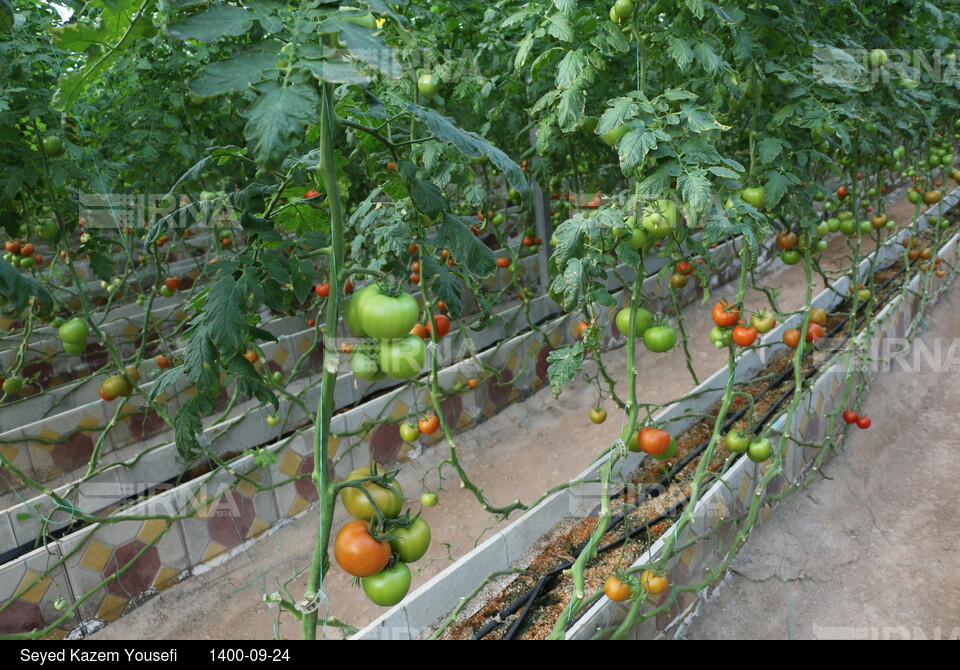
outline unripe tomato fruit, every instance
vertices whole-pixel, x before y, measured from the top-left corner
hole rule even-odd
[[[606,420],[607,416],[607,412],[604,408],[596,407],[590,410],[590,418],[593,423],[598,424],[602,424]]]
[[[402,510],[404,501],[401,488],[398,482],[392,481],[389,489],[371,481],[363,482],[363,486],[370,495],[385,518],[390,519],[396,518]],[[374,509],[366,495],[357,487],[344,487],[340,492],[341,499],[347,512],[356,519],[367,521],[371,520],[375,515]],[[346,481],[362,479],[380,474],[381,470],[373,471],[367,466],[363,466],[354,470],[347,476]]]

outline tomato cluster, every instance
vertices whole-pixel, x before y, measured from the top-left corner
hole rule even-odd
[[[407,564],[421,559],[427,552],[431,539],[431,531],[427,522],[420,516],[401,515],[404,502],[402,490],[397,482],[377,469],[364,466],[356,469],[348,475],[346,482],[379,477],[384,477],[383,485],[372,480],[359,482],[357,486],[344,486],[339,492],[346,511],[356,519],[344,525],[337,534],[334,544],[334,557],[340,567],[350,575],[360,578],[363,589],[372,602],[387,607],[397,604],[406,596],[411,584],[411,574]],[[436,494],[430,494],[432,498],[421,499],[425,507],[436,505]],[[382,532],[373,533],[370,529],[382,529]]]
[[[351,369],[357,378],[370,382],[378,381],[388,376],[398,379],[408,379],[414,377],[422,370],[426,356],[426,347],[422,337],[411,333],[418,321],[420,310],[419,304],[412,295],[393,289],[386,293],[379,284],[371,284],[356,291],[348,300],[344,312],[345,319],[349,329],[357,337],[369,338],[366,342],[354,350],[351,359]],[[435,322],[439,334],[441,324]],[[444,316],[446,323],[449,329],[449,320]]]

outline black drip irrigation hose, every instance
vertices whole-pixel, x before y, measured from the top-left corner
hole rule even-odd
[[[480,640],[503,622],[505,618],[514,614],[521,606],[525,605],[523,612],[513,624],[503,639],[507,640],[512,639],[526,618],[532,605],[540,593],[551,588],[554,581],[566,570],[572,567],[579,556],[587,547],[589,540],[585,540],[572,554],[573,559],[565,561],[543,575],[534,586],[507,607],[493,615],[490,621],[474,634],[471,639]],[[652,527],[674,515],[676,511],[685,505],[687,501],[681,501],[652,520],[647,521],[644,525],[638,526],[627,534],[599,548],[596,552],[599,554],[620,546],[628,537],[633,538],[648,531]],[[608,529],[612,529],[623,521],[623,515],[618,515],[611,523]]]
[[[502,639],[511,640],[520,629],[540,594],[551,589],[558,576],[573,566],[576,559],[589,544],[588,539],[572,553],[573,559],[565,561],[541,577],[534,586],[507,607],[492,615],[491,619],[470,638],[479,641],[519,610],[522,605],[523,610]],[[673,466],[657,483],[643,491],[642,497],[636,504],[658,495],[691,461],[700,456],[710,443],[709,437]],[[672,517],[689,502],[689,495],[666,511],[598,549],[597,555],[618,547],[630,539],[636,538],[657,524]],[[754,428],[760,428],[768,422],[792,393],[792,389],[784,392],[755,423]],[[793,365],[785,368],[757,397],[762,396],[772,391],[793,375]],[[877,293],[881,292],[906,271],[906,265],[902,264],[899,270],[892,275],[877,289]],[[744,406],[724,422],[723,431],[727,429],[744,415],[748,408]],[[870,302],[865,301],[858,310],[861,314],[854,323],[858,332],[868,317],[863,313]],[[825,335],[830,338],[848,325],[847,320],[841,320]],[[614,529],[624,521],[625,515],[619,514],[611,520],[608,531]],[[810,370],[804,374],[801,382],[805,382],[819,371],[822,366],[811,366]],[[872,313],[876,313],[886,305],[888,299],[876,302]],[[620,497],[627,492],[627,487],[622,487],[612,498]],[[812,354],[815,347],[801,354],[801,360]],[[579,617],[572,619],[567,628],[575,624]],[[598,507],[589,516],[596,514]]]

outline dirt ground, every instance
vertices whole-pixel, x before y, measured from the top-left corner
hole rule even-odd
[[[99,639],[270,639],[275,633],[291,639],[300,638],[299,628],[291,616],[266,608],[261,597],[309,565],[316,527],[315,510],[245,548],[245,552],[171,588],[92,636]],[[548,388],[458,436],[458,449],[467,471],[495,504],[534,500],[546,489],[575,477],[620,434],[620,414],[612,411],[606,423],[596,427],[587,415],[597,393],[581,382],[573,384],[555,401]],[[498,529],[498,522],[482,512],[473,496],[449,483],[438,507],[423,511],[434,533],[429,555],[415,565],[413,590]],[[656,355],[643,351],[638,360],[640,401],[657,402],[683,395],[694,386],[679,346],[668,354]],[[346,574],[334,567],[323,583],[328,602],[320,610],[360,628],[383,612],[352,586]],[[904,404],[894,386],[886,386],[890,412],[882,405],[866,407],[875,415],[874,429],[851,437],[851,453],[857,443],[869,454],[882,440],[889,445],[890,457],[905,458],[906,450],[895,449],[888,437],[900,430],[911,447],[917,443],[915,429],[887,424],[892,417],[903,416]],[[708,307],[693,303],[684,309],[684,322],[691,339],[694,366],[701,380],[723,364],[726,353],[710,346],[707,335],[711,325]],[[877,573],[894,586],[917,583],[918,559],[927,570],[935,569],[926,556],[938,555],[943,566],[952,565],[946,548],[958,546],[957,539],[937,534],[930,538],[943,547],[940,554],[918,548],[913,556],[905,550],[887,559],[899,571]],[[801,515],[789,532],[797,538],[830,528],[840,531],[838,561],[851,562],[850,553],[876,534],[869,525],[848,527],[859,532],[857,541],[839,519],[852,518],[847,508],[833,524],[809,524]],[[891,470],[869,461],[874,487],[903,497],[899,502],[889,501],[891,509],[901,509],[918,528],[933,528],[916,513],[918,485],[902,487],[881,475],[885,472],[910,472],[908,466]],[[780,289],[780,307],[786,310],[802,307],[804,296],[803,266],[786,266],[777,262],[762,282]],[[421,474],[445,456],[445,448],[437,447],[404,468],[399,479],[410,501],[418,500]],[[917,379],[909,400],[919,408],[934,402],[943,413],[949,412],[947,379],[928,385]],[[784,550],[772,550],[777,561],[755,559],[756,571],[768,570],[766,582],[777,592],[773,605],[788,601],[774,568]],[[912,608],[928,602],[960,603],[954,578],[952,600],[941,590],[924,589],[914,595]],[[750,607],[741,638],[775,623],[776,617]],[[604,359],[613,378],[626,379],[625,350],[611,351]],[[833,493],[848,489],[839,461],[834,461]],[[907,222],[913,208],[904,201],[887,210]],[[817,573],[820,562],[811,559],[786,574]],[[923,467],[924,477],[947,475],[947,466]],[[765,306],[765,297],[749,290],[746,305]],[[842,235],[836,235],[825,255],[837,255],[843,243]],[[735,286],[715,290],[713,299],[732,298]],[[303,593],[304,578],[286,585],[295,597]],[[718,633],[694,626],[688,636],[713,637]],[[900,537],[900,526],[879,524],[890,537]],[[331,628],[320,632],[333,640],[341,636],[338,630]],[[846,478],[852,481],[861,475],[853,464]],[[801,547],[826,545],[826,540],[799,543]],[[935,431],[939,421],[928,421],[924,430]],[[925,486],[923,490],[950,491],[950,487]],[[958,384],[951,394],[954,408],[960,392]],[[761,551],[753,546],[760,533],[748,543],[747,551]],[[723,593],[736,595],[740,589],[730,585]],[[869,552],[878,553],[882,547],[871,541]],[[769,522],[763,532],[777,530],[776,522]],[[808,583],[827,586],[820,576]],[[702,616],[703,626],[714,617]],[[903,619],[909,608],[899,608]],[[935,500],[925,504],[936,510]]]

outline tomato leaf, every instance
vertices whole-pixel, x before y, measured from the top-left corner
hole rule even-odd
[[[622,172],[626,176],[631,176],[642,163],[650,150],[656,147],[658,143],[654,133],[645,129],[633,129],[623,136],[617,146],[619,154]]]
[[[583,342],[576,342],[573,346],[553,350],[547,355],[548,367],[548,379],[555,398],[559,396],[564,386],[575,378],[582,365],[585,348]]]
[[[246,303],[242,285],[230,275],[219,278],[210,288],[203,313],[196,319],[202,323],[204,331],[223,356],[230,356],[244,348],[247,332]]]
[[[184,351],[184,370],[190,383],[194,384],[201,393],[209,392],[218,388],[220,380],[216,349],[203,330],[194,330],[194,331]]]
[[[315,120],[315,115],[319,102],[315,91],[311,86],[302,85],[281,87],[272,82],[268,82],[259,87],[263,94],[243,113],[248,120],[245,129],[245,137],[252,145],[256,161],[269,169],[277,168],[288,151],[301,139],[303,128]]]
[[[773,162],[780,153],[784,145],[780,140],[772,137],[766,137],[756,144],[756,149],[759,157],[762,163],[768,164]]]
[[[556,83],[557,88],[562,89],[570,88],[580,75],[586,65],[586,60],[581,50],[568,51],[557,66]]]
[[[174,419],[175,440],[178,453],[185,462],[192,462],[202,450],[197,437],[203,433],[203,427],[200,415],[200,404],[202,396],[198,395],[186,401],[178,410]]]
[[[603,135],[616,128],[637,115],[638,111],[638,107],[636,101],[629,97],[620,97],[610,101],[609,106],[601,116],[596,129],[597,134]]]
[[[477,238],[462,219],[445,211],[434,241],[436,246],[450,250],[456,260],[473,274],[479,276],[488,276],[496,270],[496,258],[492,250]]]
[[[184,365],[179,365],[165,370],[155,378],[152,386],[148,395],[148,399],[152,401],[156,400],[169,386],[177,381],[184,374]]]
[[[208,11],[193,15],[182,21],[168,26],[167,32],[172,38],[181,40],[194,39],[203,42],[211,42],[225,35],[238,36],[247,32],[253,26],[253,14],[245,8],[218,3],[211,6]]]
[[[272,68],[276,77],[276,54],[263,51],[253,51],[227,60],[212,62],[203,67],[197,76],[188,84],[191,90],[201,96],[212,96],[233,91],[242,91],[264,78],[264,72]]]
[[[466,156],[477,159],[486,154],[495,166],[504,173],[510,185],[520,193],[525,203],[529,203],[530,189],[525,176],[519,166],[502,151],[492,145],[485,139],[475,133],[464,130],[457,126],[453,120],[439,114],[434,110],[411,104],[406,107],[415,117],[426,125],[430,132],[443,141],[449,143]]]
[[[421,260],[421,271],[423,279],[427,281],[434,295],[438,298],[446,302],[448,311],[451,318],[457,318],[462,310],[462,295],[463,287],[455,276],[450,272],[446,266],[441,265],[431,257],[423,256]]]
[[[0,294],[12,302],[18,311],[22,311],[26,307],[31,296],[38,298],[46,305],[52,307],[54,303],[53,296],[45,286],[31,276],[19,272],[7,261],[0,259]]]

